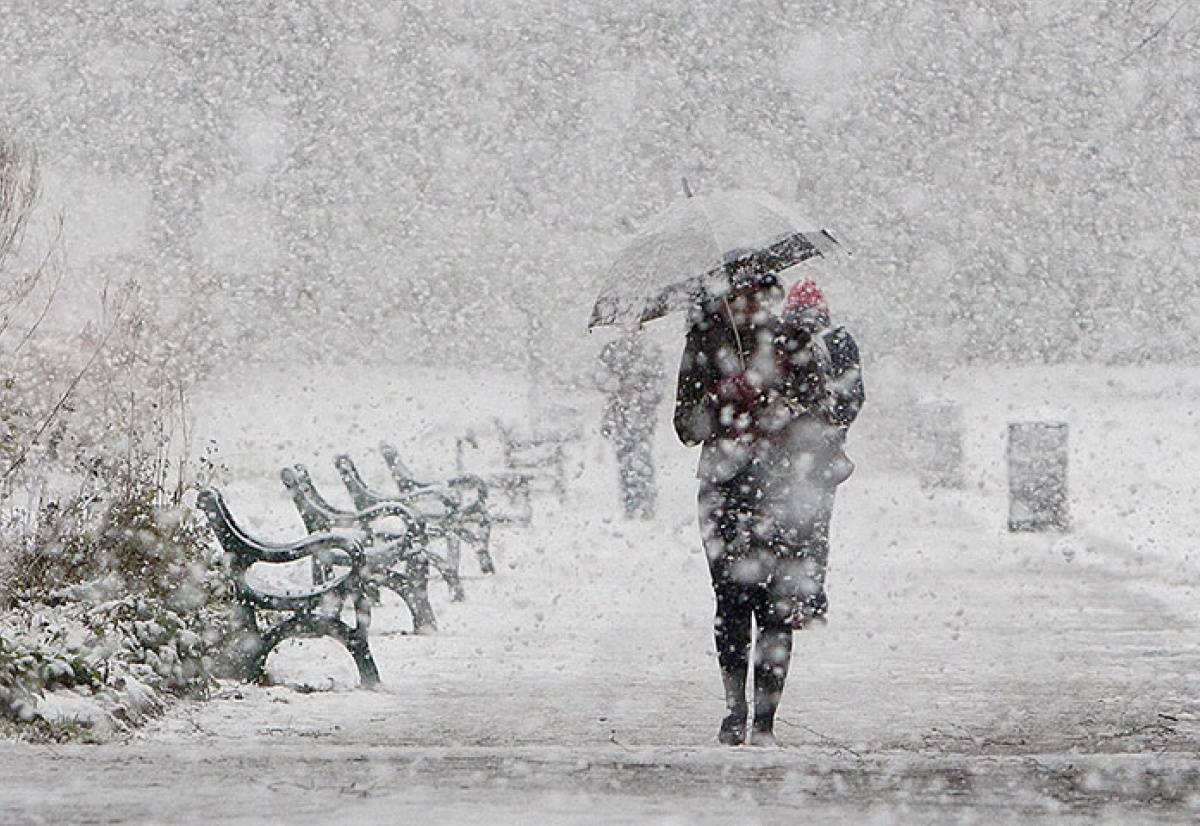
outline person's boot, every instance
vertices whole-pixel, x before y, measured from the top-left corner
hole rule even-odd
[[[790,661],[792,638],[791,629],[760,632],[755,660],[755,685],[754,689],[755,707],[753,722],[749,740],[750,745],[769,747],[778,745],[773,731],[776,712],[782,695]]]
[[[721,723],[718,735],[719,744],[733,746],[741,746],[745,741],[747,720],[749,712],[746,699],[746,685],[747,679],[745,669],[740,672],[723,670],[722,675],[728,713]]]
[[[750,746],[771,748],[779,745],[773,731],[773,720],[768,723],[761,723],[757,719],[754,723],[750,733],[748,742]]]
[[[745,743],[748,709],[732,711],[722,720],[718,734],[718,742],[723,745],[730,746],[739,746]]]

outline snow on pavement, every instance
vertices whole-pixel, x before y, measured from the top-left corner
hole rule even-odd
[[[385,683],[377,692],[358,691],[349,657],[324,640],[290,644],[271,658],[272,687],[225,684],[214,701],[181,706],[125,744],[89,748],[10,745],[0,750],[1,822],[359,822],[437,815],[447,822],[788,822],[802,815],[834,822],[961,822],[1182,820],[1200,811],[1199,708],[1189,681],[1200,660],[1194,614],[1179,585],[1150,575],[1131,578],[1122,541],[1006,535],[988,490],[925,493],[907,476],[873,469],[867,462],[840,493],[834,532],[828,627],[801,634],[779,722],[780,750],[720,748],[713,739],[723,706],[710,632],[711,596],[697,536],[691,456],[659,433],[662,499],[656,520],[631,524],[619,518],[611,463],[588,441],[566,505],[541,504],[532,527],[506,526],[494,538],[499,574],[484,578],[466,554],[468,601],[451,604],[440,581],[430,582],[441,629],[435,636],[412,637],[403,607],[388,593],[372,624],[372,646]],[[287,536],[300,526],[272,473],[291,445],[266,443],[234,468],[230,507],[256,530]],[[339,490],[327,459],[354,437],[328,429],[336,411],[308,410],[313,426],[287,430],[294,443],[310,439],[318,485],[333,496]],[[382,464],[363,456],[359,463],[368,479],[381,478]],[[384,437],[356,416],[364,441]]]

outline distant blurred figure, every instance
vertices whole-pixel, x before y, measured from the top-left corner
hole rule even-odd
[[[652,450],[657,408],[663,397],[662,383],[665,377],[661,364],[662,355],[660,349],[645,340],[637,329],[606,345],[599,356],[602,368],[597,377],[597,385],[610,396],[602,415],[601,432],[614,443],[618,465],[618,479],[626,518],[650,519],[654,514],[656,495]]]

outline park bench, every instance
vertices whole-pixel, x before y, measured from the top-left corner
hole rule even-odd
[[[368,507],[390,501],[398,501],[422,514],[431,540],[440,540],[445,544],[447,566],[458,575],[460,568],[461,542],[466,541],[474,547],[481,569],[485,573],[494,573],[494,565],[487,547],[479,541],[481,533],[475,520],[464,516],[459,508],[457,498],[441,490],[432,488],[420,488],[396,495],[382,493],[372,489],[366,484],[352,459],[348,455],[342,454],[335,458],[335,466],[350,496],[356,507]],[[457,600],[463,598],[460,593],[452,597]]]
[[[496,420],[496,427],[500,437],[504,463],[508,471],[526,474],[531,485],[542,484],[546,492],[553,493],[560,503],[565,502],[567,488],[566,435],[559,433],[548,433],[519,435],[515,428],[507,427],[501,420]]]
[[[1068,471],[1069,465],[1069,425],[1062,421],[1009,422],[1007,454],[1009,485],[1009,506],[1008,529],[1014,532],[1064,532],[1070,530]]]
[[[529,524],[533,513],[532,496],[536,474],[526,471],[505,469],[487,471],[480,476],[488,486],[490,491],[498,494],[492,501],[501,500],[503,504],[496,503],[488,510],[492,523],[506,523]],[[468,448],[479,449],[479,442],[474,432],[469,432],[456,440],[456,468],[461,473],[467,464],[466,455]]]
[[[551,494],[562,504],[566,499],[568,476],[567,447],[576,440],[576,434],[568,431],[547,431],[519,434],[516,428],[495,419],[496,442],[483,439],[472,429],[456,440],[456,469],[463,474],[470,463],[491,489],[506,501],[507,508],[492,508],[492,521],[528,523],[532,520],[533,497],[538,494]],[[479,471],[481,462],[488,469]]]
[[[910,426],[910,450],[919,483],[923,489],[944,488],[962,488],[965,483],[965,468],[963,442],[965,430],[962,407],[950,401],[935,399],[919,399],[913,402]]]
[[[489,484],[486,480],[476,474],[462,474],[440,482],[433,482],[417,480],[400,457],[396,447],[384,442],[380,447],[381,454],[402,498],[425,491],[435,491],[450,498],[456,506],[456,518],[453,523],[453,529],[459,537],[474,547],[481,570],[485,574],[494,573],[494,562],[490,554],[490,538],[493,519],[488,507]],[[359,475],[355,471],[350,476],[351,480]],[[352,462],[349,469],[354,470]]]
[[[367,558],[361,543],[349,534],[322,532],[288,543],[270,542],[250,536],[234,520],[220,492],[211,488],[200,491],[197,502],[226,555],[227,569],[235,600],[236,663],[242,679],[261,681],[269,654],[286,638],[329,636],[346,647],[357,667],[361,684],[368,687],[379,683],[379,675],[367,642],[372,609],[366,592]],[[307,558],[315,559],[329,570],[329,576],[305,589],[271,589],[251,583],[249,573],[255,565],[283,565]],[[261,623],[260,611],[285,613],[286,617],[265,628]],[[354,626],[341,621],[341,612],[348,602],[355,614]]]
[[[356,511],[341,510],[328,503],[316,489],[306,468],[302,465],[281,469],[280,477],[309,532],[348,531],[361,538],[367,556],[369,577],[372,583],[391,589],[401,597],[412,614],[414,633],[436,630],[436,622],[427,591],[428,567],[431,563],[446,580],[453,594],[461,590],[456,572],[448,570],[447,564],[428,548],[429,533],[422,516],[403,504],[393,501]],[[380,526],[381,520],[396,520],[402,521],[403,530],[397,531],[385,522]],[[320,578],[321,572],[314,568],[314,578]]]

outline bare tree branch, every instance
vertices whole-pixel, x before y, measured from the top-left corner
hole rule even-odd
[[[1127,53],[1123,55],[1119,62],[1123,62],[1132,56],[1157,37],[1169,26],[1188,3],[1188,0],[1182,0],[1179,4],[1163,23],[1156,28],[1148,35],[1135,47]]]
[[[19,245],[40,194],[40,174],[36,154],[11,141],[0,139],[0,264]]]
[[[37,318],[33,321],[9,356],[15,358],[40,327],[54,302],[67,272],[63,266],[56,267],[57,276],[44,305]],[[59,216],[55,235],[44,257],[29,279],[29,288],[17,304],[24,303],[37,285],[43,278],[46,270],[56,252],[60,251],[63,232],[63,219]],[[10,306],[0,321],[0,335],[4,334],[11,324],[14,306]]]
[[[85,364],[74,376],[71,382],[48,413],[42,419],[41,423],[13,461],[0,477],[0,484],[7,482],[24,463],[33,447],[37,444],[66,404],[77,387],[104,350],[111,336],[116,329],[120,320],[118,316],[105,332]]]

